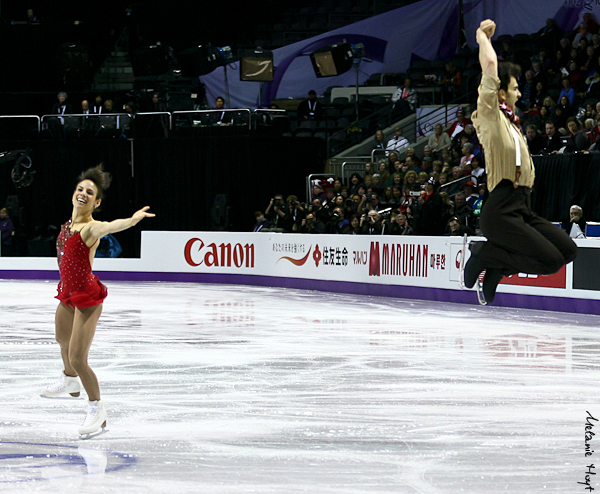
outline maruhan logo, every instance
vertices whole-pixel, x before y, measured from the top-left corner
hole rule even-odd
[[[383,243],[380,248],[380,242],[371,242],[369,258],[369,276],[377,276],[388,275],[393,276],[428,277],[428,266],[429,246],[426,244],[393,244]]]

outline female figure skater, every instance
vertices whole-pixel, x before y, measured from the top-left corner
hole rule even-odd
[[[107,295],[107,289],[92,272],[92,262],[101,237],[130,228],[146,217],[154,217],[147,206],[138,211],[130,218],[117,220],[110,222],[101,222],[93,219],[93,213],[100,205],[105,192],[111,181],[111,176],[100,165],[83,172],[78,178],[78,183],[72,197],[73,210],[71,219],[63,225],[57,240],[57,253],[61,280],[58,286],[58,294],[56,298],[60,300],[55,317],[56,339],[60,346],[64,370],[58,381],[47,386],[42,392],[43,397],[53,398],[68,395],[79,397],[82,385],[88,395],[89,404],[83,425],[78,430],[83,437],[95,434],[105,427],[107,416],[101,397],[97,377],[88,364],[88,354],[102,310],[102,304]]]
[[[484,201],[480,218],[480,228],[487,238],[487,242],[475,242],[471,244],[471,255],[464,269],[464,285],[472,289],[482,272],[486,271],[482,289],[486,304],[493,302],[497,286],[504,276],[518,273],[543,274],[553,274],[576,257],[577,248],[574,242],[560,229],[532,211],[530,194],[534,183],[535,173],[532,159],[515,113],[515,105],[520,96],[517,80],[519,67],[509,62],[499,63],[491,41],[496,26],[492,20],[483,20],[475,35],[479,46],[479,58],[483,73],[478,95],[477,110],[471,115],[477,134],[485,150],[487,179],[489,197]]]

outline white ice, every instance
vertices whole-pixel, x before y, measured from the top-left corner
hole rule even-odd
[[[587,417],[600,418],[598,383],[600,376],[600,317],[594,316],[345,295],[274,288],[199,284],[107,282],[109,293],[90,354],[90,363],[98,375],[108,413],[108,433],[86,441],[79,440],[77,430],[85,415],[85,399],[41,399],[38,391],[62,371],[58,345],[53,339],[56,282],[0,280],[0,493],[208,493],[213,494],[270,493],[402,493],[445,494],[472,493],[585,493],[588,465],[598,463],[598,475],[588,474],[590,487],[600,489],[600,435],[585,437],[586,418],[591,431],[600,432],[600,423]]]

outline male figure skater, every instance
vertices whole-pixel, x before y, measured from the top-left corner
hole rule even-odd
[[[535,176],[534,166],[515,111],[515,104],[520,96],[517,78],[520,68],[512,63],[504,62],[499,63],[491,41],[495,31],[495,23],[489,19],[481,22],[476,37],[479,47],[479,58],[483,73],[478,96],[477,109],[471,116],[479,139],[486,153],[487,186],[490,193],[483,206],[480,218],[480,228],[487,238],[487,242],[475,242],[470,245],[471,255],[464,269],[464,285],[471,289],[485,270],[485,276],[482,287],[485,303],[493,303],[497,286],[503,277],[521,272],[542,275],[555,273],[564,265],[576,258],[577,248],[574,242],[559,228],[539,216],[531,210],[531,191]]]

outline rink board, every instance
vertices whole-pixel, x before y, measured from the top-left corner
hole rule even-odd
[[[141,255],[139,259],[95,259],[94,270],[102,280],[159,281],[174,281],[274,286],[356,294],[477,304],[475,291],[460,289],[458,282],[460,261],[462,254],[462,239],[457,237],[313,235],[263,233],[196,232],[173,232],[143,231],[142,236]],[[600,314],[600,281],[596,271],[600,260],[600,241],[595,239],[576,240],[579,248],[578,258],[554,275],[542,276],[522,274],[504,278],[499,288],[494,305],[581,313]],[[58,279],[57,262],[52,258],[0,258],[0,279]]]

